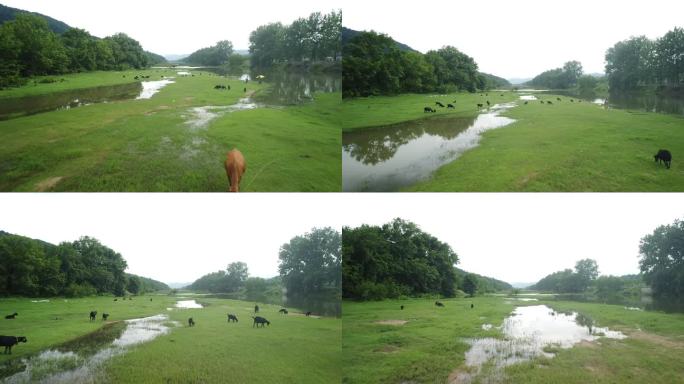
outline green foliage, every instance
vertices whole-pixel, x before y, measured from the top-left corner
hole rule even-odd
[[[608,77],[611,89],[620,90],[630,90],[641,86],[658,85],[673,87],[681,87],[684,83],[684,29],[676,27],[671,31],[667,32],[662,38],[651,40],[644,36],[633,37],[617,43],[607,51],[605,57],[606,65],[605,70]]]
[[[165,284],[131,275],[127,277],[125,273],[126,263],[122,256],[93,238],[85,237],[73,242],[64,242],[57,246],[44,242],[0,231],[0,295],[18,295],[31,297],[64,295],[70,297],[109,293],[122,296],[126,288],[133,293],[156,289],[161,285],[166,288]]]
[[[595,293],[598,300],[605,303],[620,303],[622,298],[622,292],[626,283],[622,278],[615,276],[602,276],[595,280],[596,293]]]
[[[317,301],[324,301],[338,303],[340,298],[341,282],[341,257],[340,253],[341,239],[340,233],[329,227],[319,229],[314,227],[311,232],[293,238],[287,243],[281,246],[279,252],[279,271],[286,294],[288,303],[295,305],[303,305]]]
[[[641,239],[639,250],[639,265],[645,281],[653,290],[653,299],[670,308],[684,309],[684,221],[676,220],[672,224],[659,226],[652,233],[645,236]]]
[[[396,42],[388,36],[371,31],[357,34],[343,47],[344,54],[343,63],[343,97],[352,97],[379,95],[392,95],[411,92],[421,93],[430,92],[453,92],[459,90],[473,92],[477,89],[485,89],[497,84],[506,84],[505,80],[489,75],[479,73],[475,61],[454,47],[446,46],[438,50],[429,51],[424,55],[418,52],[400,49]]]
[[[546,71],[538,75],[527,83],[532,86],[553,89],[567,89],[576,85],[583,72],[581,63],[577,61],[569,61],[564,64],[563,68],[558,68]]]
[[[465,279],[467,275],[471,275],[475,280],[477,292],[482,293],[492,293],[512,289],[512,287],[509,283],[489,277],[473,273],[469,273],[459,268],[454,268],[456,279],[456,286],[465,292],[464,285]]]
[[[248,277],[248,269],[246,263],[242,262],[233,262],[228,265],[226,270],[222,270],[212,273],[203,276],[188,286],[188,289],[199,291],[205,291],[215,293],[226,293],[237,292],[239,289],[244,287]]]
[[[324,15],[319,12],[312,13],[308,18],[300,18],[294,21],[289,25],[284,25],[280,23],[272,23],[260,26],[250,34],[250,44],[251,64],[253,68],[266,69],[279,62],[294,62],[307,61],[314,62],[324,60],[336,60],[340,53],[341,45],[340,35],[342,16],[341,11],[334,11]]]
[[[225,40],[217,42],[214,46],[201,49],[193,53],[182,61],[189,64],[204,66],[220,66],[228,63],[233,51],[233,46],[232,42]]]
[[[595,89],[599,82],[599,81],[596,77],[589,75],[581,75],[578,80],[578,92],[581,97],[589,98],[595,96]]]
[[[463,284],[463,291],[469,295],[470,297],[474,296],[477,291],[477,284],[478,282],[477,277],[471,274],[467,274],[464,279]]]
[[[380,227],[365,225],[355,228],[343,227],[343,297],[363,300],[368,299],[396,298],[402,295],[440,294],[446,297],[453,297],[455,292],[455,276],[454,265],[458,262],[458,258],[449,245],[422,231],[416,224],[398,218]]]

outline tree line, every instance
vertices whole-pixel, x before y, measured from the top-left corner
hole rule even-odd
[[[205,66],[224,67],[229,70],[239,70],[248,57],[233,52],[233,43],[227,40],[223,40],[218,42],[213,46],[201,49],[194,52],[191,55],[179,61],[181,62],[193,65]]]
[[[355,228],[343,227],[342,261],[343,298],[359,300],[378,300],[389,298],[431,296],[453,297],[464,294],[474,295],[478,292],[489,292],[512,288],[507,283],[486,277],[468,273],[455,267],[459,260],[458,256],[449,245],[421,230],[415,223],[398,218],[381,226],[365,225]]]
[[[31,297],[44,296],[42,297],[59,296],[76,297],[99,294],[113,294],[119,296],[127,294],[139,294],[168,288],[166,284],[147,278],[125,273],[127,264],[121,254],[102,244],[96,239],[85,236],[73,242],[65,242],[55,245],[42,241],[0,231],[0,296],[14,295]]]
[[[17,14],[16,19],[0,24],[0,89],[24,84],[31,76],[48,75],[56,75],[82,71],[140,69],[159,62],[165,61],[163,57],[144,51],[139,42],[122,33],[117,34],[100,39],[91,35],[83,29],[72,28],[61,34],[54,33],[44,18],[27,13]]]
[[[306,18],[299,18],[287,26],[279,22],[260,26],[250,34],[250,43],[249,50],[251,57],[251,64],[252,68],[267,69],[278,63],[307,61],[312,62],[327,60],[337,61],[341,51],[341,42],[340,38],[342,19],[342,11],[333,11],[327,14],[316,12],[311,14]]]
[[[643,86],[683,87],[684,83],[684,29],[676,26],[673,30],[669,31],[662,37],[652,40],[644,36],[633,37],[617,43],[606,52],[605,59],[606,63],[605,70],[612,90],[633,90]]]
[[[317,309],[321,312],[340,314],[339,302],[342,283],[341,276],[341,257],[340,253],[341,241],[340,233],[331,228],[313,229],[311,232],[295,237],[280,247],[279,254],[279,276],[269,279],[250,277],[246,262],[234,262],[229,264],[226,269],[205,275],[200,278],[187,287],[188,289],[223,294],[233,298],[290,305],[303,308]]]
[[[438,50],[431,50],[425,54],[412,50],[401,49],[391,37],[371,31],[358,33],[345,43],[343,49],[343,97],[362,97],[374,95],[393,95],[403,93],[424,93],[435,92],[446,93],[458,91],[474,92],[491,88],[511,86],[507,80],[478,72],[478,66],[474,59],[451,46],[446,46]]]

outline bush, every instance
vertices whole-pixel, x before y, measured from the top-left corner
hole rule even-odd
[[[68,297],[77,297],[92,296],[97,294],[97,290],[94,287],[87,283],[83,284],[77,284],[73,283],[66,287],[64,294]]]

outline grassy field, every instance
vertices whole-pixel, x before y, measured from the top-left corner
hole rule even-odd
[[[245,191],[340,191],[341,164],[339,159],[341,142],[338,115],[340,94],[318,94],[314,103],[292,107],[268,107],[231,112],[210,110],[219,116],[204,126],[192,126],[188,122],[200,118],[195,107],[232,105],[245,96],[244,83],[237,80],[205,75],[177,78],[149,100],[131,100],[98,104],[23,117],[0,122],[0,191],[226,191],[228,183],[223,166],[226,152],[236,146],[242,151],[247,161],[247,170],[240,188]],[[99,78],[92,74],[80,74],[79,84],[101,85]],[[262,91],[267,85],[250,82],[246,85],[249,93]],[[164,70],[135,71],[158,79]],[[215,84],[231,85],[231,91],[213,90]],[[122,76],[107,74],[110,81],[122,81]],[[29,86],[7,92],[30,92]],[[70,82],[45,84],[56,88]]]
[[[339,383],[341,375],[340,358],[341,319],[306,317],[292,310],[289,315],[278,314],[279,306],[261,305],[260,315],[271,321],[271,325],[261,329],[253,328],[251,319],[254,303],[231,300],[195,297],[205,308],[198,309],[177,309],[166,311],[176,302],[190,297],[153,296],[153,302],[146,297],[137,297],[132,301],[114,301],[110,298],[55,299],[47,303],[33,303],[27,299],[2,299],[0,303],[3,313],[16,311],[20,315],[14,320],[4,320],[1,334],[27,336],[28,342],[14,347],[12,355],[0,355],[0,364],[9,360],[27,356],[92,332],[103,326],[103,320],[89,321],[88,312],[93,309],[111,314],[108,324],[119,324],[120,320],[164,313],[181,325],[149,342],[132,347],[125,354],[114,357],[106,362],[98,374],[98,381],[117,383],[219,383],[223,382],[248,383]],[[236,323],[227,323],[226,313],[235,313],[240,321]],[[196,323],[194,327],[187,327],[188,317],[193,317]]]
[[[515,306],[501,297],[478,297],[471,299],[459,299],[441,300],[446,308],[435,308],[434,300],[418,299],[358,303],[343,302],[343,383],[446,383],[450,373],[464,368],[464,354],[470,347],[462,338],[501,337],[501,332],[495,328],[488,331],[482,329],[482,324],[489,323],[498,327]],[[558,310],[573,310],[590,316],[600,325],[623,331],[629,338],[622,340],[601,339],[597,342],[585,343],[570,349],[561,349],[555,357],[550,359],[540,358],[530,362],[509,366],[495,382],[520,383],[675,383],[684,381],[684,316],[649,312],[629,311],[620,306],[567,302],[550,302],[546,304]],[[399,320],[408,321],[403,325],[386,325],[375,323],[384,320]],[[476,376],[474,382],[487,382],[486,377]],[[527,302],[535,306],[539,302]],[[475,309],[469,309],[472,302]]]
[[[503,114],[518,121],[505,127],[485,132],[479,146],[466,152],[456,160],[438,169],[429,180],[408,188],[407,191],[684,191],[684,169],[677,160],[684,151],[684,118],[679,116],[620,110],[607,110],[590,102],[572,103],[565,96],[559,103],[554,95],[542,95],[541,99],[554,101],[552,106],[531,100],[527,106],[518,100],[519,106]],[[492,103],[519,99],[515,93],[505,92],[502,98],[498,92],[482,98],[479,94],[462,94],[436,97],[431,95],[408,95],[347,100],[342,102],[345,119],[342,130],[347,131],[449,113],[462,116],[474,116],[477,112],[475,105],[488,98]],[[669,149],[673,154],[672,168],[668,170],[653,162],[653,155],[661,148]],[[458,100],[453,111],[439,108],[436,114],[422,113],[423,106],[434,106],[434,100],[449,101]]]

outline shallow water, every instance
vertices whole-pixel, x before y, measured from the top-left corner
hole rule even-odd
[[[197,129],[206,128],[210,122],[226,113],[244,110],[254,109],[259,107],[259,105],[248,98],[241,98],[237,104],[222,106],[204,106],[191,108],[189,112],[191,116],[185,123],[192,129]]]
[[[343,152],[342,156],[343,172],[343,191],[395,191],[427,178],[438,168],[457,159],[462,153],[478,145],[482,132],[502,127],[516,121],[511,118],[500,116],[500,113],[517,105],[516,103],[495,104],[490,109],[474,118],[452,118],[448,116],[423,119],[374,128],[365,129],[355,132],[343,133]]]
[[[22,359],[17,365],[23,366],[23,370],[8,377],[0,382],[9,384],[20,383],[92,383],[101,382],[103,378],[100,369],[102,363],[115,356],[125,353],[131,346],[150,341],[159,336],[170,332],[172,326],[179,325],[175,322],[170,322],[167,315],[158,315],[144,318],[127,320],[123,328],[105,327],[98,331],[56,348],[43,351],[35,356]]]
[[[170,84],[174,83],[174,81],[167,79],[162,80],[154,81],[148,81],[142,82],[143,89],[135,100],[145,99],[149,99],[158,92],[164,87]]]
[[[620,332],[598,327],[594,323],[590,318],[576,313],[560,313],[544,305],[517,307],[504,321],[501,327],[504,339],[486,338],[465,340],[472,346],[465,354],[465,364],[472,369],[471,373],[462,373],[454,382],[461,383],[470,382],[480,371],[483,364],[492,361],[495,368],[493,374],[497,375],[502,367],[540,357],[551,357],[556,356],[550,348],[569,348],[583,341],[594,341],[602,337],[617,339],[623,339],[627,337]]]
[[[187,309],[190,308],[203,308],[203,304],[197,303],[194,299],[192,300],[184,300],[178,301],[175,305],[176,308],[183,308]]]

